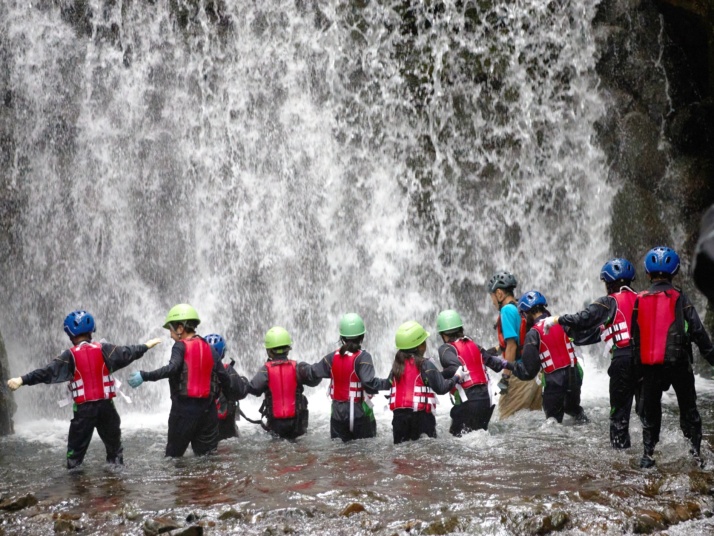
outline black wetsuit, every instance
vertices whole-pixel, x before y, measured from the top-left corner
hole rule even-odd
[[[123,464],[123,449],[121,441],[120,418],[116,410],[112,398],[74,404],[74,414],[70,424],[67,452],[67,466],[69,470],[80,465],[84,458],[95,428],[105,446],[107,463]],[[75,363],[71,350],[66,350],[48,365],[22,376],[23,385],[33,385],[41,383],[60,383],[73,380],[75,370]],[[103,357],[109,371],[114,372],[123,368],[143,356],[148,349],[147,345],[117,346],[107,343],[101,343]]]
[[[547,418],[554,417],[560,424],[565,414],[572,416],[578,422],[588,422],[580,402],[582,375],[580,367],[565,367],[543,375],[543,409]],[[531,328],[527,333],[521,355],[521,360],[515,363],[513,373],[520,379],[526,381],[535,378],[541,370],[540,353],[540,345],[541,341],[539,332]],[[538,323],[550,314],[546,312],[534,320]]]
[[[437,437],[435,416],[432,412],[422,411],[414,411],[408,408],[400,408],[393,411],[393,439],[395,444],[406,441],[419,439],[422,434],[435,438]],[[421,374],[422,382],[437,394],[447,394],[457,383],[454,378],[444,379],[441,373],[429,359],[424,359],[421,368]],[[389,382],[394,376],[390,373]]]
[[[633,398],[639,399],[639,381],[640,375],[634,363],[631,346],[620,348],[613,345],[611,352],[611,362],[608,369],[610,406],[610,439],[612,448],[625,449],[631,446],[629,427]],[[564,314],[559,317],[559,324],[575,332],[586,332],[603,325],[608,326],[613,322],[618,308],[617,301],[613,297],[608,295],[597,299],[584,310],[575,314]]]
[[[365,411],[366,402],[360,401],[352,403],[354,419],[352,432],[350,429],[350,402],[333,400],[331,409],[330,434],[332,439],[339,438],[343,441],[376,437],[376,422],[371,410]],[[361,383],[365,394],[376,394],[381,390],[387,390],[391,387],[389,381],[375,377],[373,359],[370,353],[362,349],[355,362],[355,372]],[[332,364],[335,352],[331,352],[318,362],[305,369],[305,378],[311,381],[320,379],[331,378]]]
[[[685,294],[680,291],[680,297],[674,311],[680,310],[687,327],[686,334],[675,333],[670,328],[670,335],[664,357],[664,365],[641,365],[642,374],[641,409],[639,413],[643,428],[644,455],[651,457],[659,440],[661,424],[661,400],[662,392],[667,391],[671,385],[676,393],[680,414],[680,426],[684,435],[691,443],[692,452],[699,456],[702,437],[702,425],[700,416],[696,406],[696,395],[692,365],[693,357],[691,343],[696,343],[703,358],[714,366],[714,350],[711,341],[702,324],[696,310]],[[640,328],[638,321],[639,297],[633,310],[632,325],[632,342],[635,362],[640,364],[640,350],[639,346]],[[675,287],[668,281],[659,281],[652,284],[647,292],[669,291]],[[672,336],[684,336],[682,343],[673,349],[669,344]]]
[[[207,398],[195,398],[182,395],[182,379],[186,346],[182,341],[178,341],[173,345],[169,363],[165,366],[150,372],[140,371],[144,381],[157,381],[168,377],[172,403],[168,424],[168,436],[165,455],[169,457],[182,457],[190,444],[195,455],[205,455],[216,450],[219,438],[217,409],[215,401],[219,391],[211,392]],[[217,379],[221,391],[233,399],[238,400],[246,396],[245,385],[237,375],[232,379],[226,371],[219,355],[211,348],[214,362],[212,386]]]
[[[228,439],[234,437],[239,437],[239,431],[236,422],[240,418],[237,415],[239,407],[238,401],[228,397],[221,391],[218,397],[217,402],[219,417],[218,421],[219,431],[219,440]],[[234,367],[235,362],[232,359],[226,370],[231,378],[232,384],[240,381],[238,374]],[[220,413],[225,413],[225,418],[220,418]]]
[[[455,404],[450,411],[452,422],[449,430],[452,435],[460,436],[473,430],[487,430],[495,406],[492,402],[488,384],[482,384],[469,387],[464,390],[467,400]],[[445,343],[439,347],[438,352],[442,369],[442,374],[445,379],[451,379],[461,365],[455,346]],[[503,362],[500,357],[487,353],[484,349],[478,346],[486,366],[499,373],[503,368]]]

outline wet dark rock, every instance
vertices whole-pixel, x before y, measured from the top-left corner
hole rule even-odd
[[[220,520],[227,520],[234,519],[243,520],[245,517],[245,513],[236,511],[236,510],[232,508],[220,514],[218,518]]]
[[[638,534],[649,534],[656,530],[660,530],[666,528],[666,524],[664,516],[660,513],[652,510],[639,510],[633,517],[633,533]]]
[[[0,436],[7,435],[14,433],[14,426],[12,417],[16,410],[16,406],[13,395],[7,386],[7,381],[10,377],[8,360],[2,335],[0,332]]]
[[[158,517],[146,521],[142,526],[145,536],[153,536],[171,531],[180,528],[180,525],[176,523],[173,519],[160,517]]]
[[[37,498],[31,494],[27,494],[27,495],[20,497],[4,499],[5,500],[0,501],[0,510],[12,511],[16,511],[36,505],[38,502]]]
[[[54,513],[52,516],[53,520],[67,520],[76,521],[81,519],[82,515],[78,513],[62,512],[60,513]]]
[[[172,533],[172,536],[202,536],[204,532],[203,526],[198,525],[194,525],[183,530]]]
[[[541,535],[562,530],[568,523],[570,519],[567,513],[560,511],[556,511],[551,514],[534,516],[527,519],[522,522],[519,527],[519,532],[530,534],[536,534]]]
[[[659,148],[659,127],[645,114],[638,112],[631,112],[621,120],[620,171],[627,179],[635,182],[639,186],[647,188],[663,176],[666,169],[667,161],[665,154]]]
[[[449,534],[453,532],[457,531],[459,523],[458,522],[458,517],[452,517],[441,519],[437,521],[431,523],[426,529],[425,534],[430,535],[442,535]]]
[[[79,532],[85,529],[81,525],[72,520],[68,519],[57,519],[54,523],[53,529],[55,533],[68,533]]]
[[[366,511],[364,506],[359,503],[352,503],[344,508],[340,513],[341,516],[349,517],[350,516],[357,513]]]

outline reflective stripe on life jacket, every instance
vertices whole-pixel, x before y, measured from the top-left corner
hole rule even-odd
[[[544,321],[542,320],[533,327],[540,335],[540,341],[539,354],[542,370],[547,374],[569,366],[576,366],[577,360],[572,343],[561,326],[557,324],[550,328],[549,333],[545,335],[543,327]]]
[[[637,319],[640,335],[639,345],[640,361],[643,365],[659,365],[665,363],[665,355],[668,348],[668,339],[670,329],[676,320],[676,304],[680,294],[676,289],[650,293],[646,291],[639,296],[637,305],[638,309]]]
[[[73,378],[69,385],[72,397],[75,403],[80,404],[86,402],[114,398],[116,394],[115,383],[107,367],[102,353],[101,344],[85,341],[70,349],[75,363],[75,370]]]
[[[361,381],[357,375],[355,367],[356,360],[361,353],[361,350],[353,354],[348,352],[342,356],[338,350],[334,353],[332,361],[331,372],[330,396],[333,400],[342,402],[353,401],[362,401],[364,397]]]
[[[624,348],[628,347],[630,343],[631,324],[632,312],[638,295],[628,287],[622,287],[618,292],[609,295],[617,301],[617,310],[614,317],[610,323],[604,326],[604,330],[601,333],[601,340],[605,341],[607,345],[610,349],[614,346],[618,348]]]
[[[428,387],[424,385],[421,375],[421,371],[416,367],[415,360],[413,357],[406,360],[404,371],[399,379],[393,378],[393,382],[390,394],[390,410],[408,408],[414,411],[421,411],[432,412],[437,404],[437,400],[434,392]]]
[[[461,387],[465,389],[477,385],[488,384],[488,376],[480,349],[471,339],[465,337],[456,341],[448,343],[455,348],[460,362],[466,371],[466,375],[461,383]]]
[[[185,346],[184,360],[181,378],[180,390],[180,394],[192,398],[209,398],[211,394],[216,392],[213,375],[213,371],[215,364],[211,347],[204,339],[198,336],[195,336],[190,339],[185,339],[181,341]]]
[[[295,417],[296,413],[296,399],[298,386],[297,377],[297,362],[292,360],[283,359],[281,360],[272,360],[265,363],[268,374],[268,388],[270,392],[273,418],[280,419],[286,419]]]

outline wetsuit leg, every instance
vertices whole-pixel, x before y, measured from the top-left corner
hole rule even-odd
[[[82,404],[76,404],[74,408],[74,415],[71,421],[68,436],[67,461],[67,468],[72,469],[81,465],[85,456],[92,437],[97,420],[97,405],[92,402],[87,402]]]
[[[416,418],[420,412],[415,412],[409,409],[396,409],[393,413],[393,419],[392,423],[394,444],[397,444],[406,441],[417,439],[420,434],[418,431],[418,423]]]
[[[574,383],[570,389],[566,391],[564,398],[564,412],[575,419],[575,424],[584,424],[589,422],[584,410],[581,405],[581,395],[582,381],[576,373],[574,379]]]
[[[217,408],[212,403],[198,418],[195,428],[195,431],[191,439],[191,446],[195,455],[204,455],[214,452],[217,448],[219,438]]]
[[[191,441],[196,427],[197,421],[196,417],[192,415],[186,415],[172,411],[169,416],[168,427],[168,438],[165,452],[165,456],[172,457],[179,457],[183,456]]]
[[[640,419],[642,423],[643,431],[643,442],[645,455],[652,456],[656,445],[659,441],[662,409],[661,408],[661,398],[663,390],[663,380],[662,376],[664,373],[663,366],[651,365],[642,367],[643,381],[642,379],[641,401],[641,408]]]
[[[543,393],[543,408],[546,418],[555,418],[557,422],[562,423],[563,418],[565,411],[565,400],[567,392],[563,389],[550,388],[549,384],[547,382]]]
[[[352,435],[349,430],[349,422],[344,421],[331,418],[330,423],[330,435],[331,439],[336,439],[338,438],[345,442],[353,439]]]
[[[453,435],[460,436],[474,430],[487,430],[495,405],[491,405],[490,399],[485,399],[467,400],[466,402],[454,406],[451,410],[450,414],[452,421],[449,432]]]
[[[610,440],[612,448],[619,449],[625,449],[631,447],[631,440],[629,432],[629,423],[633,399],[637,385],[634,373],[631,355],[614,356],[608,369],[610,402]]]
[[[114,464],[123,464],[123,449],[121,441],[121,420],[112,400],[108,400],[100,402],[98,418],[96,424],[96,428],[99,436],[105,445],[106,453],[106,462]]]
[[[688,365],[684,366],[674,367],[671,375],[672,385],[675,391],[677,397],[680,414],[680,426],[685,437],[690,441],[691,453],[697,456],[700,456],[700,449],[702,438],[702,423],[701,418],[696,406],[696,394],[693,373]]]

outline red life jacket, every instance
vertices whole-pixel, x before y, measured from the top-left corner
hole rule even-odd
[[[184,396],[191,398],[207,398],[211,396],[212,390],[215,395],[214,385],[213,370],[215,364],[211,347],[204,339],[198,336],[191,337],[193,338],[181,340],[185,345],[184,361],[181,380],[180,393]]]
[[[547,374],[566,367],[577,365],[577,360],[572,343],[561,326],[557,324],[551,327],[548,334],[544,334],[543,321],[539,321],[533,328],[540,334],[540,341],[539,354],[542,370]]]
[[[630,343],[631,324],[632,312],[638,295],[628,287],[624,287],[618,292],[609,295],[617,301],[617,310],[614,317],[609,324],[605,326],[601,334],[601,338],[610,348],[614,345],[618,348],[624,348],[628,347]]]
[[[455,348],[459,359],[467,373],[461,385],[464,389],[477,385],[488,384],[488,376],[480,349],[471,339],[466,337],[449,343]]]
[[[272,360],[265,363],[268,374],[268,388],[270,392],[273,418],[280,419],[288,419],[296,416],[296,399],[298,386],[297,377],[297,361],[283,359],[285,360]]]
[[[390,409],[393,410],[403,408],[408,408],[414,411],[425,411],[428,413],[432,412],[436,405],[437,401],[435,394],[430,388],[424,385],[421,376],[421,372],[417,367],[413,357],[406,360],[404,371],[399,379],[393,378],[393,382],[390,394]]]
[[[75,370],[73,378],[69,385],[74,402],[78,404],[98,400],[115,398],[116,394],[115,383],[106,365],[102,352],[101,344],[84,341],[70,349],[75,363]]]
[[[528,331],[526,319],[521,315],[521,319],[517,344],[517,349],[516,353],[517,357],[520,356],[521,350],[525,343],[525,339],[527,331]],[[499,314],[496,325],[497,332],[498,336],[499,346],[502,350],[504,356],[505,358],[506,341],[503,334],[502,328],[501,315]]]
[[[640,333],[639,347],[640,355],[640,360],[643,365],[660,365],[664,363],[670,329],[676,320],[676,304],[680,294],[675,288],[665,291],[660,291],[651,293],[645,292],[639,296],[637,305],[638,309],[637,321]]]
[[[364,395],[361,382],[356,373],[355,366],[356,360],[361,353],[361,351],[354,353],[347,353],[342,356],[338,350],[333,354],[331,373],[330,397],[334,400],[342,402],[351,401],[362,401]]]

